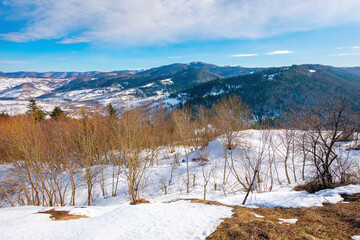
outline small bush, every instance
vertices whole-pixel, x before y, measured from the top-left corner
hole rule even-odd
[[[360,193],[350,194],[348,194],[344,193],[346,194],[341,194],[341,197],[345,200],[343,201],[352,202],[360,202]]]
[[[324,185],[317,181],[311,181],[303,185],[298,185],[294,187],[294,190],[297,191],[305,191],[309,193],[314,193],[321,190],[326,189],[326,187]]]
[[[297,191],[305,191],[309,193],[314,193],[324,189],[332,189],[336,187],[343,186],[351,184],[355,184],[357,183],[352,181],[340,182],[336,182],[329,186],[330,185],[324,185],[321,183],[315,180],[316,181],[311,181],[303,185],[298,185],[294,187],[294,190]]]

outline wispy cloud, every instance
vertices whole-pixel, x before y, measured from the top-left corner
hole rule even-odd
[[[11,60],[4,59],[0,59],[0,63],[7,64],[24,64],[28,62],[25,61]]]
[[[0,34],[0,38],[6,41],[15,42],[28,42],[29,40],[29,38],[26,33],[9,32],[11,33],[4,34]]]
[[[229,56],[231,57],[248,57],[257,56],[260,54],[254,53],[250,54],[235,54]]]
[[[360,46],[354,46],[351,48],[356,49],[360,49]]]
[[[183,57],[179,56],[170,56],[167,58],[172,59],[181,59]]]
[[[62,40],[56,43],[61,44],[71,44],[82,43],[89,42],[89,40],[85,38],[81,37],[78,37],[74,38],[67,38]]]
[[[271,52],[267,53],[267,55],[277,55],[286,54],[290,54],[294,53],[294,51],[286,50],[278,50]]]
[[[360,54],[357,53],[340,53],[336,54],[332,54],[329,56],[356,56]]]
[[[38,0],[34,1],[24,0],[8,0],[2,2],[8,9],[5,17],[16,18],[26,22],[23,29],[18,32],[11,32],[0,35],[2,39],[10,41],[21,42],[42,39],[62,39],[59,44],[69,44],[87,41],[100,42],[115,42],[123,44],[141,45],[170,43],[186,41],[194,39],[251,39],[277,35],[285,32],[304,31],[323,27],[340,25],[348,23],[360,23],[360,0],[341,1],[337,0],[278,0],[274,1],[264,0],[154,0],[104,0],[100,1],[68,0]]]
[[[344,48],[342,47],[338,47],[339,50],[342,50]]]
[[[58,57],[60,58],[55,58],[55,60],[70,60],[70,58]]]

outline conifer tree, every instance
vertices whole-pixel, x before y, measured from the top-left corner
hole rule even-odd
[[[117,112],[115,108],[113,107],[111,103],[110,102],[107,106],[109,116],[112,117],[113,117],[117,116]]]
[[[51,114],[50,113],[50,117],[54,119],[58,119],[64,115],[64,112],[60,107],[56,106],[53,110]]]
[[[36,105],[36,101],[34,99],[30,99],[32,100],[29,100],[29,103],[27,107],[28,109],[27,114],[31,115],[34,119],[36,121],[44,121],[45,119],[46,113]]]

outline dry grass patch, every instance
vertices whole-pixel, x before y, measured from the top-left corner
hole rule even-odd
[[[171,203],[179,201],[190,201],[192,203],[200,203],[210,205],[214,205],[230,207],[234,208],[238,205],[229,205],[221,203],[216,201],[206,200],[195,198],[179,198],[163,202],[164,203]]]
[[[342,203],[334,205],[328,205],[321,207],[315,207],[298,209],[294,208],[267,208],[263,207],[255,209],[240,207],[235,207],[233,216],[227,219],[219,225],[216,231],[206,238],[209,239],[222,239],[226,240],[235,239],[351,239],[352,236],[360,234],[360,202],[353,202],[351,203]],[[279,218],[286,219],[299,219],[295,224],[285,223],[280,224]],[[263,216],[263,218],[256,217],[255,214]]]
[[[37,213],[41,213],[50,214],[50,218],[53,220],[58,221],[62,221],[73,220],[83,218],[88,218],[88,216],[82,215],[77,215],[69,214],[69,211],[60,211],[53,209],[45,211],[40,211]]]
[[[140,199],[136,199],[136,200],[131,202],[130,204],[133,205],[142,204],[146,203],[150,203],[151,202],[143,198],[138,198]]]
[[[215,201],[208,200],[196,199],[190,199],[190,202],[193,203],[200,203],[210,205],[217,205],[222,206],[233,207],[235,206],[229,205],[228,205]]]

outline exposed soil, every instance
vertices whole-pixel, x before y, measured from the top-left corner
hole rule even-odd
[[[82,215],[77,215],[69,214],[69,211],[58,211],[54,209],[50,209],[52,210],[42,211],[37,212],[40,213],[50,214],[50,218],[56,221],[60,221],[73,220],[83,218],[88,218],[88,216]]]
[[[130,202],[130,205],[135,205],[140,204],[149,203],[151,202],[143,198],[138,198],[140,199],[136,199],[135,201]]]
[[[269,208],[263,207],[254,209],[235,206],[233,216],[227,219],[218,226],[216,231],[206,238],[207,240],[220,239],[228,240],[233,239],[352,239],[351,237],[355,235],[360,235],[360,201],[359,203],[360,194],[350,196],[352,203],[341,203],[334,205],[328,205],[320,207],[300,208],[302,209],[292,208]],[[295,224],[285,222],[278,220],[281,219],[298,219]]]
[[[209,205],[218,205],[230,207],[237,207],[234,205],[228,205],[220,203],[220,202],[208,200],[196,199],[191,199],[190,202],[193,203],[201,203]]]

